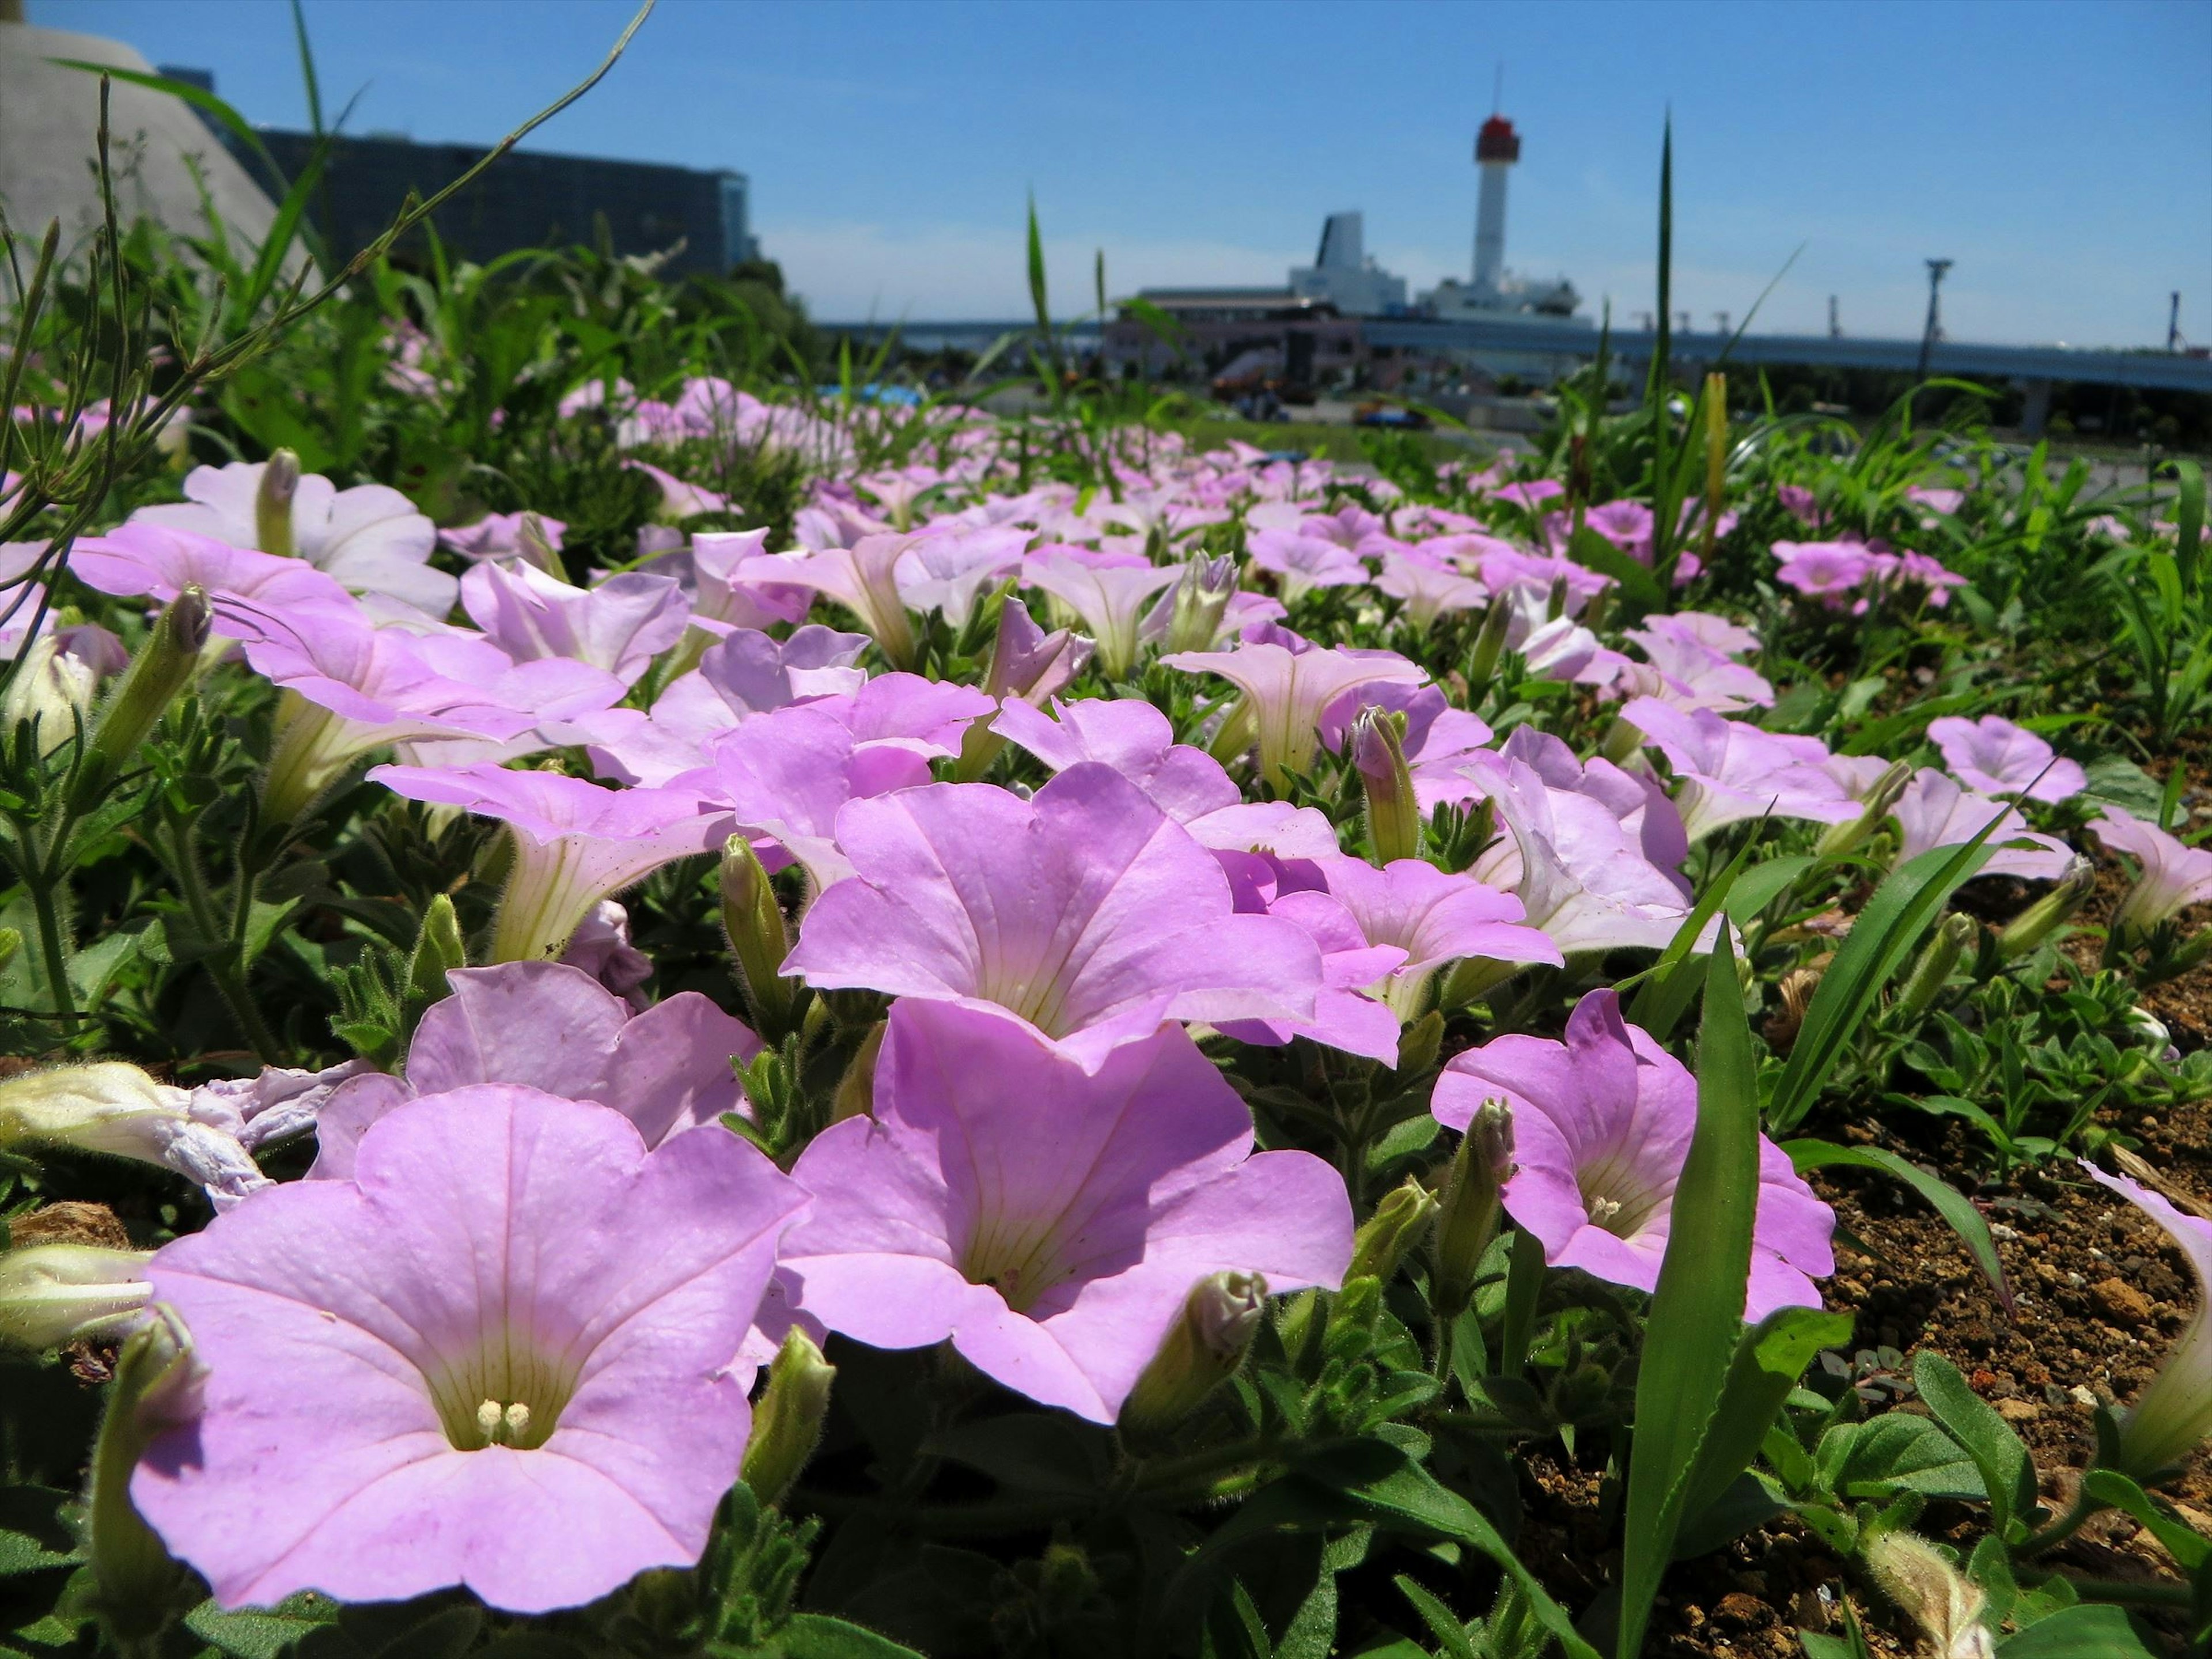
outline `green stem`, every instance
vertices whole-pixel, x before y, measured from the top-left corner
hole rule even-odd
[[[275,1064],[281,1048],[253,1001],[239,966],[242,953],[242,933],[236,939],[217,920],[216,908],[192,850],[187,829],[171,826],[172,865],[188,908],[204,939],[227,941],[206,959],[211,978],[249,1044],[264,1064]],[[242,868],[240,908],[250,908],[250,878]]]
[[[2197,1592],[2191,1586],[2179,1584],[2143,1584],[2126,1581],[2066,1577],[2065,1581],[2085,1601],[2191,1608],[2197,1604]]]
[[[2064,1515],[2015,1547],[2015,1554],[2024,1558],[2045,1553],[2071,1537],[2081,1527],[2106,1507],[2089,1496],[2085,1486],[2076,1496],[2072,1504]]]
[[[68,971],[69,952],[55,899],[63,884],[50,867],[34,873],[24,883],[33,907],[53,1006],[65,1036],[76,1035],[78,1016]]]

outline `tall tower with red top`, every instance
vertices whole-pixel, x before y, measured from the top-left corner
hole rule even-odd
[[[1498,293],[1503,283],[1508,171],[1518,160],[1522,140],[1509,119],[1495,112],[1479,130],[1474,152],[1480,175],[1474,252],[1473,286],[1479,295]]]

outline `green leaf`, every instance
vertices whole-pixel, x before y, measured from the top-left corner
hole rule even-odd
[[[1634,1437],[1628,1479],[1617,1653],[1624,1659],[1639,1655],[1651,1601],[1674,1549],[1691,1474],[1723,1397],[1741,1325],[1750,1267],[1759,1152],[1756,1069],[1732,945],[1723,933],[1709,959],[1698,1056],[1698,1118],[1674,1203],[1699,1223],[1671,1231],[1646,1325],[1637,1389]]]
[[[1682,1508],[1687,1522],[1721,1498],[1750,1463],[1795,1385],[1819,1351],[1849,1344],[1855,1324],[1851,1316],[1799,1307],[1783,1308],[1742,1333],[1712,1423],[1690,1474]]]
[[[1751,855],[1757,827],[1719,875],[1711,881],[1660,956],[1632,1002],[1626,1018],[1645,1030],[1663,1043],[1686,1010],[1701,980],[1687,964],[1698,938],[1729,896]]]
[[[2192,459],[2178,459],[2173,463],[2178,480],[2176,563],[2185,590],[2193,592],[2198,584],[2201,551],[2206,518],[2206,484],[2201,464]]]
[[[72,1500],[68,1493],[40,1486],[23,1486],[0,1488],[0,1579],[70,1565],[82,1559],[75,1532],[61,1511]]]
[[[2100,1468],[2090,1471],[2083,1483],[2089,1495],[2099,1502],[2124,1511],[2146,1528],[2185,1572],[2195,1574],[2212,1558],[2212,1540],[2193,1530],[2153,1499],[2137,1483],[2116,1470]]]
[[[768,1652],[780,1659],[922,1659],[915,1650],[860,1626],[825,1614],[804,1613],[793,1616],[776,1634]]]
[[[2152,1659],[2155,1650],[2145,1645],[2123,1608],[2109,1605],[2080,1605],[2065,1608],[1996,1644],[2000,1659]]]
[[[1986,1220],[1968,1198],[1944,1181],[1894,1152],[1878,1147],[1847,1146],[1815,1139],[1798,1139],[1783,1144],[1782,1148],[1800,1176],[1816,1169],[1842,1166],[1881,1170],[1904,1182],[1931,1205],[1965,1243],[1976,1263],[1987,1276],[2008,1313],[2012,1310],[2014,1299]]]
[[[1802,1120],[1886,984],[1956,888],[1978,872],[1988,856],[1983,846],[2003,816],[1995,813],[1977,836],[1965,846],[1936,848],[1910,860],[1884,880],[1858,916],[1816,990],[1768,1108],[1771,1128],[1786,1132]]]
[[[1574,532],[1568,546],[1569,556],[1587,568],[1613,578],[1639,609],[1646,611],[1663,609],[1668,599],[1652,570],[1595,532],[1585,527]]]
[[[1463,1623],[1439,1598],[1407,1575],[1400,1574],[1393,1580],[1437,1639],[1446,1659],[1480,1659]]]
[[[1955,1365],[1933,1350],[1923,1348],[1914,1358],[1913,1376],[1919,1395],[1937,1419],[1974,1461],[1988,1495],[1992,1533],[2002,1539],[2014,1535],[2016,1522],[2023,1530],[2035,1506],[2036,1474],[2027,1448],[1993,1407],[1974,1393]]]
[[[313,1594],[292,1597],[276,1608],[264,1611],[227,1612],[210,1599],[202,1602],[185,1615],[182,1623],[186,1630],[232,1659],[277,1659],[296,1643],[337,1618],[337,1605]]]
[[[1766,860],[1741,873],[1732,884],[1724,907],[1727,915],[1740,927],[1748,924],[1820,860],[1810,854],[1791,854]]]
[[[1822,1436],[1815,1459],[1821,1480],[1838,1498],[1887,1500],[1902,1491],[1960,1501],[1985,1501],[1986,1489],[1975,1463],[1939,1425],[1926,1418],[1892,1411],[1862,1423],[1837,1425]]]

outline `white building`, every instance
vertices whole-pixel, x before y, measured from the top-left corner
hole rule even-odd
[[[1403,278],[1384,271],[1372,257],[1363,253],[1363,214],[1352,210],[1331,214],[1325,222],[1316,261],[1313,266],[1292,269],[1289,274],[1289,291],[1298,299],[1331,303],[1342,316],[1376,316],[1402,314],[1407,311],[1407,285]]]
[[[1480,173],[1471,280],[1464,283],[1449,277],[1419,298],[1419,309],[1441,319],[1510,323],[1517,319],[1578,321],[1588,327],[1588,319],[1574,318],[1581,297],[1564,276],[1547,283],[1516,276],[1504,264],[1508,175],[1520,155],[1521,138],[1508,118],[1493,113],[1480,128],[1474,155]]]

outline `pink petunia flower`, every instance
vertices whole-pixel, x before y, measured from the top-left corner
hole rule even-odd
[[[990,785],[933,785],[848,804],[836,818],[836,842],[858,874],[824,890],[807,912],[785,971],[822,988],[866,988],[896,995],[994,1006],[1014,1012],[1093,1069],[1115,1046],[1148,1036],[1162,1021],[1310,1017],[1322,973],[1316,947],[1295,926],[1266,916],[1237,915],[1219,861],[1130,781],[1104,765],[1085,762],[1059,774],[1029,801]]]
[[[309,1589],[348,1601],[396,1601],[460,1584],[502,1610],[531,1613],[595,1601],[647,1569],[696,1563],[750,1434],[746,1371],[732,1363],[765,1292],[780,1234],[805,1207],[805,1193],[756,1149],[729,1133],[684,1135],[651,1152],[617,1112],[515,1085],[489,1084],[427,1097],[396,1109],[362,1136],[351,1177],[274,1187],[157,1254],[147,1270],[155,1297],[181,1315],[204,1376],[198,1413],[155,1438],[131,1480],[131,1501],[174,1553],[206,1576],[221,1606],[267,1605]]]
[[[457,592],[457,580],[428,563],[436,543],[436,527],[401,492],[382,484],[364,484],[341,491],[325,477],[301,474],[290,501],[289,550],[280,549],[323,571],[355,593],[388,595],[437,619],[451,611]],[[221,468],[198,466],[185,477],[185,502],[142,507],[131,521],[204,536],[243,549],[261,549],[257,507],[267,463],[232,462]]]
[[[451,994],[424,1011],[410,1041],[403,1076],[370,1071],[339,1079],[313,1118],[318,1151],[310,1179],[351,1179],[357,1146],[370,1127],[407,1101],[483,1084],[518,1084],[569,1099],[597,1103],[624,1115],[651,1148],[687,1131],[714,1126],[725,1113],[750,1114],[732,1069],[732,1060],[750,1061],[763,1047],[752,1030],[696,992],[683,992],[638,1011],[577,967],[551,962],[513,962],[447,973]]]
[[[1501,1193],[1508,1213],[1543,1243],[1547,1265],[1581,1268],[1606,1281],[1649,1291],[1656,1288],[1673,1220],[1673,1202],[1698,1115],[1697,1079],[1644,1030],[1622,1020],[1616,994],[1608,989],[1586,994],[1570,1018],[1564,1042],[1524,1036],[1505,1036],[1458,1055],[1438,1079],[1431,1108],[1439,1122],[1464,1132],[1486,1100],[1502,1100],[1512,1114],[1515,1170]],[[1786,1154],[1762,1135],[1759,1148],[1759,1187],[1745,1318],[1753,1322],[1781,1307],[1820,1305],[1814,1279],[1833,1273],[1833,1212],[1795,1172]]]
[[[1833,823],[1857,817],[1859,809],[1844,789],[1821,765],[1828,751],[1814,739],[1770,733],[1743,721],[1729,720],[1705,708],[1686,710],[1651,697],[1639,697],[1625,705],[1622,716],[1665,756],[1679,782],[1675,802],[1692,842],[1732,823],[1769,816]]]
[[[458,806],[508,824],[513,859],[495,927],[491,955],[498,962],[556,959],[592,907],[668,862],[718,849],[731,830],[728,807],[676,787],[613,790],[565,775],[477,764],[456,769],[383,765],[368,775],[408,799]]]
[[[1103,1424],[1112,1422],[1200,1280],[1221,1271],[1263,1274],[1267,1291],[1337,1285],[1352,1255],[1352,1213],[1340,1177],[1322,1160],[1302,1152],[1253,1152],[1250,1120],[1241,1101],[1182,1030],[1164,1027],[1085,1067],[1000,1012],[919,1001],[895,1005],[877,1071],[873,1115],[833,1124],[802,1152],[793,1178],[817,1195],[814,1212],[785,1238],[780,1261],[803,1315],[874,1347],[909,1348],[948,1340],[978,1369],[1028,1397]]]
[[[1999,823],[1984,844],[1991,854],[1979,872],[1984,875],[2010,875],[2030,880],[2057,880],[2068,874],[2075,855],[2064,842],[2030,830],[2025,819],[2007,804],[1967,790],[1939,770],[1923,768],[1907,785],[1893,808],[1900,832],[1897,860],[1899,865],[1934,848],[1965,845],[1995,817]]]
[[[1338,697],[1357,687],[1383,683],[1417,684],[1428,678],[1425,669],[1393,653],[1354,653],[1336,649],[1294,651],[1279,643],[1247,642],[1231,652],[1174,653],[1160,659],[1168,665],[1194,673],[1212,673],[1239,687],[1254,729],[1261,772],[1273,787],[1283,788],[1291,772],[1309,772],[1315,763],[1322,714]]]
[[[1953,775],[1967,786],[1991,795],[2026,794],[2030,799],[2055,803],[2068,799],[2087,788],[2087,775],[2077,762],[2057,758],[2049,743],[2000,716],[1989,715],[1974,721],[1954,715],[1931,720],[1927,729]]]
[[[477,563],[461,580],[461,603],[488,638],[518,662],[558,657],[584,662],[611,674],[625,686],[635,684],[657,656],[681,639],[689,623],[689,606],[678,585],[670,577],[632,572],[614,575],[593,588],[578,588],[526,562],[508,567],[489,560]]]
[[[1293,530],[1257,529],[1250,535],[1249,550],[1252,564],[1277,576],[1283,600],[1290,604],[1313,589],[1365,583],[1370,576],[1365,564],[1350,548],[1335,540]]]
[[[2130,936],[2144,935],[2194,904],[2212,902],[2212,848],[2187,846],[2172,835],[2109,805],[2089,827],[2107,851],[2130,855],[2137,863],[2136,879],[2115,911],[2112,925],[2116,932]]]
[[[1067,550],[1047,550],[1031,556],[1022,567],[1024,585],[1043,590],[1083,621],[1094,639],[1097,665],[1109,681],[1126,679],[1137,661],[1142,621],[1153,599],[1182,578],[1178,566],[1157,567],[1143,562],[1107,565],[1078,558]]]

